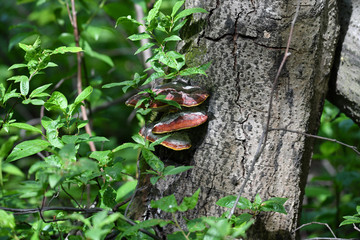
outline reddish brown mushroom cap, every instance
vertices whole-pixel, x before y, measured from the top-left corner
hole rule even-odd
[[[182,106],[187,107],[193,107],[201,104],[208,98],[209,94],[204,90],[197,86],[186,86],[181,83],[168,83],[153,89],[153,92],[158,95],[166,95],[165,100],[171,100],[175,101]],[[140,93],[142,94],[137,94],[131,97],[126,101],[126,105],[131,106],[135,106],[141,98],[150,96],[146,93]],[[158,108],[166,106],[168,104],[160,101],[151,101],[149,107],[150,108]],[[144,108],[144,105],[140,105],[141,108]]]
[[[171,132],[180,130],[185,129],[196,127],[202,124],[207,121],[208,117],[204,112],[191,112],[187,111],[189,112],[180,112],[173,114],[170,115],[166,117],[159,122],[155,124],[152,130],[153,133],[159,134]]]
[[[182,106],[189,107],[193,107],[199,105],[205,101],[209,96],[208,92],[198,86],[186,86],[180,83],[170,83],[160,86],[160,87],[153,90],[156,94],[161,95],[165,95],[167,100],[171,100],[175,101],[181,105]]]
[[[160,144],[166,147],[177,151],[189,149],[191,146],[191,142],[187,134],[183,133],[177,133],[179,132],[172,134]],[[146,139],[152,142],[153,142],[165,136],[166,135],[157,135],[152,133],[151,129],[143,127],[140,131],[139,133],[143,138],[146,134]]]

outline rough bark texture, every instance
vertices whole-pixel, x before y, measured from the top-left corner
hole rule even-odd
[[[237,193],[246,175],[257,148],[266,118],[271,88],[285,49],[292,19],[296,8],[296,0],[283,1],[275,0],[270,1],[200,0],[189,0],[185,7],[202,7],[209,11],[209,15],[197,15],[182,34],[185,42],[181,49],[188,52],[187,59],[191,65],[212,61],[207,77],[194,79],[192,83],[206,87],[212,93],[208,103],[209,123],[200,129],[205,135],[196,145],[187,162],[194,166],[193,170],[158,183],[152,197],[159,198],[174,193],[179,200],[201,188],[201,195],[196,209],[183,214],[189,219],[204,215],[220,215],[226,210],[215,205],[216,200],[224,196]],[[316,133],[324,99],[338,34],[336,0],[302,0],[299,16],[295,26],[291,49],[291,54],[281,75],[271,114],[271,128],[286,128],[309,133]],[[287,215],[275,213],[261,213],[255,225],[248,233],[249,239],[295,239],[294,230],[298,223],[302,199],[312,151],[312,140],[296,134],[282,131],[271,131],[269,136],[266,147],[247,183],[243,196],[252,200],[258,192],[263,200],[272,197],[285,197],[289,199],[286,203]],[[173,160],[171,155],[168,160]]]
[[[357,123],[360,124],[360,27],[360,0],[341,0],[339,6],[340,25],[341,27],[339,44],[338,44],[336,61],[330,85],[329,99]]]

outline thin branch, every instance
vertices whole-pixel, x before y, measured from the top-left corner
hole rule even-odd
[[[350,238],[352,239],[339,238],[335,238],[321,237],[318,237],[314,238],[308,238],[304,240],[356,240],[358,239]]]
[[[60,184],[61,188],[65,193],[66,194],[76,203],[79,208],[83,208],[81,206],[73,196],[66,191],[62,184],[61,185]]]
[[[360,230],[353,222],[353,226],[356,231],[360,232]]]
[[[336,240],[337,237],[336,236],[330,227],[327,223],[317,222],[309,222],[311,223],[307,223],[300,226],[293,231],[295,232],[304,227],[310,225],[315,224],[322,225],[326,226]]]
[[[74,33],[75,43],[76,46],[79,47],[79,41],[80,37],[79,36],[79,32],[77,22],[77,18],[75,4],[75,0],[71,0],[71,15],[69,12],[69,16],[73,16],[70,19],[70,20],[72,24]],[[77,88],[78,94],[79,96],[82,91],[82,68],[81,70],[82,62],[82,54],[81,52],[77,52]],[[81,105],[80,109],[81,107],[82,118],[84,121],[88,121],[88,119],[85,106]],[[90,136],[92,136],[90,125],[90,123],[88,123],[85,127],[85,129],[86,133]],[[96,151],[96,148],[94,142],[88,142],[91,151]],[[70,11],[69,7],[67,6],[68,11]]]
[[[136,20],[144,25],[138,25],[138,32],[140,33],[145,32],[145,26],[144,28],[145,23],[144,18],[144,12],[142,8],[139,4],[135,3],[134,5],[136,14]],[[145,69],[150,68],[151,66],[150,62],[146,62],[152,55],[151,49],[148,49],[142,52],[143,62]],[[141,46],[143,46],[151,41],[148,40],[150,39],[141,39],[140,42]]]
[[[130,206],[131,206],[136,194],[140,189],[141,191],[141,188],[139,188],[140,184],[140,180],[141,172],[140,165],[141,153],[140,151],[137,159],[137,169],[138,173],[137,180],[137,184],[134,192],[131,198],[129,203],[126,208],[124,215],[126,218],[129,208],[130,210]]]
[[[294,133],[303,135],[305,136],[314,138],[329,141],[334,142],[344,146],[353,150],[356,154],[360,155],[360,151],[358,150],[356,146],[353,146],[342,142],[335,139],[319,136],[306,133],[294,130],[283,128],[271,128],[267,131],[285,131]]]
[[[132,198],[133,197],[129,197],[129,198],[121,202],[116,204],[113,208],[112,210],[115,212],[118,211],[119,208],[129,202]]]
[[[232,207],[228,216],[229,220],[234,213],[237,205],[246,185],[255,167],[255,164],[260,157],[265,148],[267,140],[268,135],[268,131],[270,123],[272,106],[274,93],[275,93],[279,78],[280,74],[285,63],[290,54],[289,50],[295,24],[299,12],[300,6],[300,0],[298,0],[295,14],[291,24],[288,40],[284,56],[278,70],[275,78],[273,84],[270,95],[269,103],[267,113],[267,119],[265,124],[263,127],[263,131],[259,142],[258,147],[250,166],[245,179],[242,184],[240,189],[233,207]]]
[[[10,208],[4,207],[0,207],[1,210],[12,212],[16,215],[32,214],[41,211],[43,212],[48,211],[59,210],[57,211],[76,212],[91,213],[95,213],[105,210],[101,208],[85,208],[65,207],[43,207],[42,209],[36,208],[26,209]],[[109,212],[112,213],[112,211]]]

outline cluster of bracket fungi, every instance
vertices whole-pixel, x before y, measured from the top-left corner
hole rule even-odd
[[[165,95],[165,100],[171,100],[177,102],[182,108],[180,111],[170,106],[165,102],[151,100],[148,107],[155,111],[160,111],[164,112],[163,117],[158,121],[145,125],[139,132],[141,136],[153,142],[163,137],[167,134],[171,135],[160,144],[168,148],[179,151],[189,149],[191,146],[191,142],[189,137],[186,132],[180,130],[182,130],[196,127],[207,121],[208,117],[206,112],[202,111],[195,107],[203,103],[209,96],[208,92],[197,86],[192,86],[186,85],[182,82],[174,82],[172,83],[168,83],[154,88],[153,91],[156,95]],[[140,93],[131,97],[126,101],[126,105],[135,107],[139,100],[147,97],[150,98],[149,93]],[[142,103],[139,108],[146,108]]]

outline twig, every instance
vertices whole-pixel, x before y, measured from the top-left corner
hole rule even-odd
[[[139,231],[140,231],[157,240],[161,240],[161,238],[151,233],[145,229],[139,229]],[[122,216],[125,221],[130,224],[134,226],[135,225],[137,224],[128,218],[124,216]]]
[[[353,222],[353,226],[355,230],[360,232],[360,230]]]
[[[61,188],[65,193],[66,194],[76,203],[79,208],[83,208],[81,206],[73,196],[66,191],[62,184],[61,185],[60,184]]]
[[[129,198],[121,202],[116,204],[113,208],[112,210],[115,212],[118,211],[119,208],[129,202],[132,198],[133,197],[129,197]]]
[[[139,188],[140,184],[141,171],[140,167],[141,153],[142,152],[139,152],[137,160],[137,184],[135,188],[135,190],[128,205],[127,205],[124,215],[126,218],[129,209],[132,204],[133,201],[137,192],[143,188]]]
[[[77,22],[77,18],[75,6],[75,0],[71,0],[71,13],[68,5],[67,3],[67,8],[69,16],[70,21],[73,27],[75,41],[75,45],[78,47],[80,46],[79,43],[79,32]],[[82,57],[81,52],[77,52],[77,90],[79,95],[82,91],[82,73],[81,69],[82,63]],[[81,104],[81,108],[82,118],[84,121],[88,121],[88,119],[85,106]],[[88,136],[92,136],[90,125],[88,122],[85,127],[85,131],[90,135]],[[94,142],[88,142],[91,151],[96,151],[96,148]]]
[[[145,32],[145,26],[144,28],[145,23],[144,18],[144,12],[142,8],[139,4],[135,3],[134,5],[136,14],[136,20],[144,25],[138,25],[138,32],[140,33]],[[150,68],[151,66],[150,62],[146,62],[152,55],[151,49],[148,49],[142,52],[143,62],[145,69]],[[140,42],[141,46],[143,46],[148,43],[149,43],[149,39],[141,39]]]
[[[306,133],[294,130],[283,128],[271,128],[267,130],[270,131],[277,131],[275,130],[281,131],[285,131],[294,133],[304,135],[308,137],[310,137],[323,140],[334,142],[344,146],[353,150],[356,154],[360,155],[360,151],[357,148],[357,147],[344,143],[335,139],[319,136]]]
[[[294,26],[299,12],[300,4],[300,0],[298,0],[295,14],[291,24],[288,40],[284,56],[278,70],[275,78],[273,84],[270,95],[269,103],[267,113],[267,119],[265,125],[264,125],[262,134],[259,142],[258,147],[250,166],[245,179],[242,184],[240,189],[233,207],[232,207],[228,216],[229,220],[234,213],[237,205],[246,185],[255,167],[255,164],[260,157],[266,145],[268,135],[268,131],[271,117],[271,113],[273,98],[278,82],[279,77],[283,67],[287,59],[290,55],[289,49],[290,47],[290,43],[292,38]]]
[[[350,238],[352,239],[337,238],[320,237],[315,237],[317,238],[308,238],[304,240],[357,240],[359,239]]]
[[[43,207],[42,209],[36,208],[26,209],[10,208],[4,207],[0,207],[1,210],[12,212],[16,215],[32,214],[41,211],[43,212],[48,211],[59,210],[57,211],[75,212],[94,213],[95,213],[105,210],[102,208],[85,208],[65,207]],[[112,213],[112,211],[109,212]]]
[[[327,227],[335,239],[337,238],[336,236],[330,227],[327,223],[317,222],[309,222],[311,223],[307,223],[300,226],[293,231],[295,232],[300,229],[306,226],[314,224],[323,225]]]

